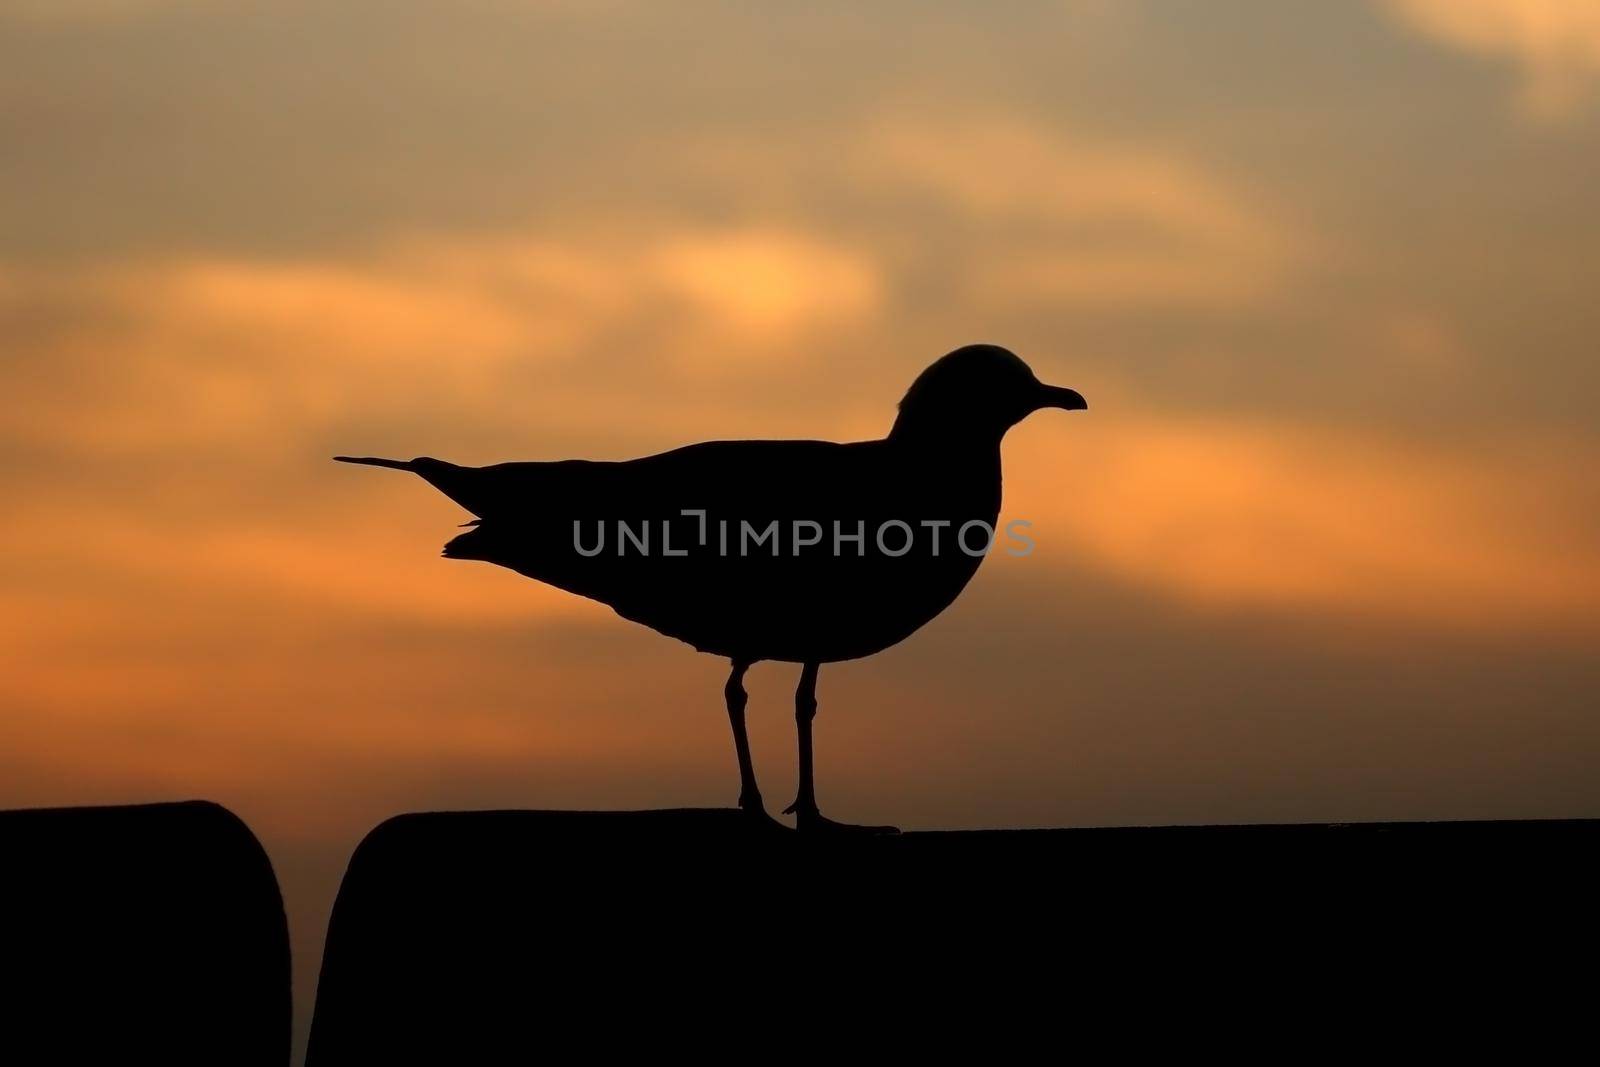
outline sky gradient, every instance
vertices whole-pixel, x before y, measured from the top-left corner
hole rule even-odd
[[[1451,0],[808,5],[244,0],[0,0],[0,626],[0,805],[212,798],[235,808],[265,839],[289,899],[303,1028],[328,908],[349,850],[384,816],[433,807],[731,805],[738,783],[719,693],[726,665],[505,570],[437,558],[462,513],[415,478],[328,463],[334,453],[499,459],[626,458],[712,437],[879,437],[915,372],[960,343],[1000,342],[1091,401],[1087,414],[1036,416],[1007,438],[1004,516],[1033,522],[1034,555],[991,558],[955,607],[895,650],[822,671],[817,729],[821,804],[835,817],[916,827],[1599,815],[1600,431],[1599,427],[1600,15],[1589,0]],[[790,665],[751,671],[751,733],[765,794],[786,799],[794,781]]]

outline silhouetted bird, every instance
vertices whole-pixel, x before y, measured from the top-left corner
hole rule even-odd
[[[479,518],[444,548],[446,558],[488,561],[610,606],[620,615],[733,662],[725,693],[741,774],[740,807],[765,818],[746,736],[744,674],[759,659],[803,664],[796,700],[799,758],[799,793],[789,809],[801,829],[878,829],[837,824],[818,813],[813,784],[812,729],[819,664],[869,656],[904,639],[948,607],[972,577],[994,537],[1001,500],[1001,439],[1009,428],[1038,408],[1084,409],[1085,399],[1073,390],[1043,385],[1021,359],[1001,347],[972,344],[933,362],[912,384],[886,439],[849,443],[794,441],[711,441],[621,463],[571,460],[465,467],[425,456],[410,461],[336,456],[338,460],[412,471]]]

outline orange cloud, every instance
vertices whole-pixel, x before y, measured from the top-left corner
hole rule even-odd
[[[1591,0],[1387,0],[1387,8],[1414,30],[1445,45],[1474,54],[1506,58],[1520,68],[1523,78],[1518,100],[1529,115],[1545,120],[1571,117],[1600,87],[1600,7]]]
[[[1008,474],[1008,511],[1036,521],[1035,537],[1046,562],[1081,566],[1203,606],[1370,615],[1421,623],[1495,630],[1538,625],[1600,625],[1600,556],[1593,548],[1600,517],[1583,507],[1584,490],[1598,457],[1578,442],[1500,442],[1452,451],[1432,451],[1321,429],[1269,423],[1105,414],[1102,407],[1078,425],[1040,430],[1053,438],[1045,453],[1072,458],[1066,471],[1022,459]]]
[[[668,241],[647,258],[660,283],[692,300],[708,313],[755,332],[790,331],[820,322],[858,318],[875,312],[883,300],[882,281],[876,269],[864,256],[799,234],[754,230],[710,235],[689,235]]]
[[[890,107],[871,115],[819,145],[803,138],[781,143],[710,137],[665,146],[653,162],[687,174],[693,180],[739,191],[762,190],[759,204],[809,203],[827,194],[870,205],[886,221],[914,207],[921,224],[884,233],[870,216],[858,229],[877,240],[884,262],[909,273],[948,272],[969,309],[981,312],[1068,304],[1166,309],[1236,307],[1268,300],[1313,254],[1315,242],[1302,223],[1174,150],[1123,143],[999,110]]]
[[[277,430],[421,404],[454,404],[482,419],[570,421],[573,411],[602,403],[584,392],[615,387],[615,377],[596,358],[695,373],[785,358],[828,331],[872,320],[885,297],[881,271],[868,254],[816,236],[780,228],[659,229],[557,236],[407,238],[358,255],[316,260],[177,259],[65,271],[0,271],[0,299],[20,309],[51,304],[64,308],[58,332],[33,343],[39,363],[58,370],[14,383],[22,402],[0,415],[10,432],[90,451],[186,445],[239,447],[269,441]],[[559,367],[532,397],[506,395],[504,376],[540,365]],[[647,328],[650,349],[610,352],[608,337]],[[641,410],[642,423],[694,421],[681,408]],[[73,377],[64,367],[94,366],[94,373]]]
[[[1099,142],[1010,118],[958,115],[937,121],[886,118],[874,129],[861,163],[871,181],[939,196],[1004,237],[1004,245],[979,248],[968,273],[968,286],[980,304],[1005,306],[1069,302],[1122,306],[1238,305],[1271,294],[1303,253],[1304,239],[1282,218],[1275,220],[1199,168],[1172,154]]]

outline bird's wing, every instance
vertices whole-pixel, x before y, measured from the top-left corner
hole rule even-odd
[[[886,442],[751,441],[706,443],[623,463],[506,464],[466,474],[454,497],[483,517],[479,526],[448,544],[446,556],[489,561],[611,606],[620,614],[708,651],[751,658],[830,659],[866,654],[901,638],[947,605],[976,568],[976,560],[957,555],[950,541],[938,560],[919,552],[885,557],[870,540],[887,519],[914,524],[927,519],[995,518],[999,477],[966,479],[945,467],[923,469]],[[862,533],[868,542],[834,542],[835,524],[847,535]],[[801,523],[815,547],[798,550],[794,538]],[[963,483],[981,486],[976,494],[961,491]]]
[[[707,442],[623,463],[514,463],[460,471],[431,481],[483,520],[446,546],[447,557],[488,560],[567,590],[605,602],[625,616],[702,646],[705,631],[771,612],[800,597],[828,599],[835,587],[859,589],[872,576],[849,560],[823,567],[817,552],[802,560],[790,550],[793,522],[816,523],[823,537],[831,538],[835,518],[851,530],[877,513],[896,514],[896,496],[903,493],[879,441],[850,444],[813,441]],[[775,554],[770,529],[777,522],[781,541]]]
[[[433,486],[481,520],[529,522],[537,517],[576,508],[583,511],[582,500],[607,495],[618,479],[622,463],[576,460],[544,462],[511,462],[479,467],[461,466],[443,461],[423,458],[411,461],[411,468]]]
[[[411,460],[412,469],[481,520],[545,523],[554,518],[581,519],[677,516],[685,509],[719,510],[730,518],[770,511],[815,514],[833,505],[841,495],[874,484],[876,442],[846,444],[818,441],[726,441],[697,444],[630,461],[613,462],[576,460],[504,463],[472,468],[428,459]]]

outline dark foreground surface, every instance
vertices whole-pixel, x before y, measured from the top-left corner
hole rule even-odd
[[[842,838],[801,835],[723,810],[622,813],[489,812],[404,815],[378,826],[355,852],[334,908],[311,1033],[310,1064],[489,1064],[594,1059],[689,1061],[880,1057],[1007,1062],[1081,1055],[1118,1060],[1158,1051],[1231,1057],[1246,1048],[1295,1063],[1339,1043],[1348,1051],[1408,1048],[1425,1060],[1466,1044],[1515,1063],[1569,1053],[1587,1042],[1594,990],[1596,821],[998,831]],[[268,859],[246,826],[220,806],[192,804],[0,812],[0,1063],[286,1064],[289,1053],[289,957],[282,905]]]
[[[285,1064],[290,1040],[289,946],[284,909],[269,860],[247,825],[219,805],[191,802],[124,807],[45,809],[0,812],[0,959],[6,986],[0,1005],[0,1064]]]
[[[1548,979],[1543,1035],[1563,1016],[1562,967],[1586,972],[1594,947],[1591,868],[1600,821],[1064,830],[911,834],[868,838],[817,838],[748,823],[737,811],[627,813],[478,812],[406,815],[380,825],[355,853],[333,914],[309,1048],[312,1067],[372,1062],[519,1062],[553,1054],[684,1058],[767,1057],[802,1048],[817,1054],[974,1055],[1011,1061],[1057,1054],[1094,1034],[1131,1050],[1150,1040],[1182,1037],[1186,1007],[1242,1038],[1284,1022],[1264,1007],[1282,997],[1312,1012],[1311,1035],[1353,1012],[1396,1011],[1415,1024],[1443,996],[1460,1016],[1485,997],[1485,1018],[1505,1018],[1514,991]],[[1304,1031],[1281,1051],[1306,1052]]]

